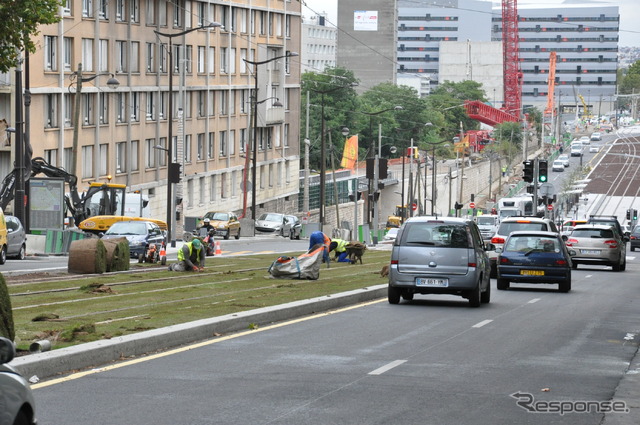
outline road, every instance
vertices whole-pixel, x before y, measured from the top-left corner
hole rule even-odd
[[[573,273],[573,290],[567,294],[558,293],[554,286],[520,286],[508,291],[493,291],[491,304],[477,309],[468,308],[466,301],[447,296],[416,296],[415,301],[392,305],[383,300],[237,334],[221,335],[203,343],[150,357],[137,359],[34,386],[40,424],[166,424],[170,423],[261,424],[524,424],[601,424],[602,413],[529,413],[524,407],[541,410],[551,407],[539,401],[562,402],[565,409],[572,408],[572,401],[609,402],[637,347],[640,316],[637,276],[640,271],[640,260],[629,255],[627,272],[615,273],[604,267],[581,267]]]

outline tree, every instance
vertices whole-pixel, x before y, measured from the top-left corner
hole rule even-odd
[[[38,26],[59,22],[60,18],[57,14],[59,7],[63,4],[63,0],[1,0],[0,5],[0,72],[7,72],[12,68],[17,66],[20,52],[25,51],[35,54],[36,46],[32,37],[39,33]]]
[[[0,273],[0,335],[13,341],[15,338],[15,334],[13,318],[10,295],[3,276]]]
[[[474,81],[466,80],[467,81],[457,82],[446,81],[438,86],[431,94],[428,99],[429,109],[439,111],[444,115],[445,123],[445,127],[442,132],[442,136],[451,140],[460,133],[460,125],[461,121],[465,131],[469,130],[478,129],[480,125],[478,121],[472,119],[467,115],[463,106],[464,102],[468,100],[472,101],[475,100],[486,102],[486,95],[480,83]]]
[[[358,99],[355,89],[350,85],[357,85],[357,80],[352,72],[344,68],[326,68],[324,73],[306,72],[302,75],[301,82],[302,104],[304,109],[306,105],[306,97],[308,91],[310,100],[309,121],[309,138],[311,143],[310,166],[316,169],[320,169],[320,148],[322,137],[322,121],[321,112],[324,96],[325,133],[331,132],[332,146],[341,153],[345,143],[339,129],[345,126],[351,129],[355,123],[355,113],[358,109]],[[306,129],[306,114],[302,112],[301,128]],[[304,130],[301,134],[301,139],[305,138]],[[330,138],[325,134],[326,144]],[[329,169],[330,164],[326,164]]]

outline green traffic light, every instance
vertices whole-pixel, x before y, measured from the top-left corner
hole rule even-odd
[[[547,181],[547,177],[546,175],[542,175],[540,176],[539,177],[539,181],[543,183]]]

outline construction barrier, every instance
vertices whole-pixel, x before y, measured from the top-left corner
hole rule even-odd
[[[73,230],[46,230],[45,249],[45,254],[68,254],[71,243],[76,240],[81,240],[88,237],[85,233]]]

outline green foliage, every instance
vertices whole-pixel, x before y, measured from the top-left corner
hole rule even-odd
[[[462,124],[464,131],[472,130],[480,128],[480,123],[468,117],[463,106],[464,102],[468,100],[478,100],[483,102],[487,101],[485,93],[480,83],[473,81],[467,80],[458,83],[447,81],[440,84],[436,89],[432,91],[428,99],[428,106],[430,110],[438,111],[444,115],[444,124],[440,136],[447,140],[451,140],[460,134],[460,122]]]
[[[15,331],[14,327],[13,314],[9,292],[3,275],[0,273],[0,336],[5,337],[13,341],[15,338]]]
[[[19,52],[26,51],[36,53],[35,35],[39,34],[38,26],[59,22],[60,18],[57,14],[59,6],[63,4],[63,0],[1,0],[0,5],[0,72],[7,72],[18,64]]]

